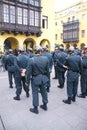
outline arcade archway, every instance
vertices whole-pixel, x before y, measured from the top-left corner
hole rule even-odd
[[[29,48],[35,49],[34,48],[36,45],[35,41],[31,38],[29,38],[25,40],[23,44],[24,51],[25,49],[27,52],[28,47]]]
[[[80,48],[81,49],[83,49],[85,45],[85,43],[81,43]]]
[[[43,39],[40,43],[40,46],[44,47],[45,45],[50,51],[50,43],[47,39]]]
[[[12,37],[7,38],[4,42],[4,51],[10,49],[14,49],[12,50],[18,49],[19,45],[18,41],[16,41],[18,40]]]

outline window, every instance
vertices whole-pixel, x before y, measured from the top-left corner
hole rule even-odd
[[[67,33],[68,39],[72,39],[72,31],[68,31]]]
[[[30,0],[30,4],[34,5],[34,0]]]
[[[39,12],[35,12],[35,26],[39,26],[39,18],[40,20],[39,16]]]
[[[85,30],[84,31],[83,29],[81,34],[83,39],[85,36]]]
[[[42,19],[42,28],[48,28],[48,17],[47,16],[43,16]]]
[[[66,22],[66,25],[64,22],[63,27],[63,42],[65,43],[70,42],[70,43],[74,42],[78,42],[79,38],[79,21],[77,20],[75,20],[71,22],[69,23],[70,22]]]
[[[58,38],[58,35],[56,33],[55,35],[55,40],[59,39]]]
[[[70,16],[68,19],[68,22],[70,22]]]
[[[28,10],[27,9],[23,9],[23,23],[24,25],[28,25]]]
[[[40,26],[40,13],[38,11],[30,10],[29,17],[29,22],[31,26]]]
[[[10,23],[15,23],[15,7],[14,6],[10,6]]]
[[[26,0],[19,0],[19,2],[28,3],[28,1]]]
[[[18,8],[18,24],[22,24],[22,8]]]
[[[75,20],[75,16],[73,16],[72,19],[73,22]]]
[[[22,0],[19,0],[19,2],[22,2]]]
[[[23,0],[23,3],[28,3],[28,1],[27,0]]]
[[[85,19],[86,18],[86,14],[82,14],[82,19]]]
[[[78,33],[76,29],[74,32],[73,30],[73,37],[72,35],[73,39],[78,38]]]
[[[63,20],[62,19],[61,24],[63,24]]]
[[[9,22],[9,6],[5,4],[2,6],[4,6],[3,11],[4,9],[3,13],[4,12],[3,16],[4,14],[4,22],[10,23]]]
[[[30,10],[30,14],[29,17],[30,15],[29,22],[30,20],[30,25],[34,26],[34,11],[32,10]]]
[[[35,6],[39,6],[40,4],[41,3],[37,0],[35,0]]]
[[[57,22],[55,24],[57,27]]]
[[[64,32],[63,35],[63,39],[67,39],[67,32]]]

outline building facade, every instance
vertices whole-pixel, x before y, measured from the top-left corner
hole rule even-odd
[[[68,8],[65,9],[58,12],[55,12],[55,28],[56,26],[55,31],[55,43],[62,44],[66,47],[65,48],[69,47],[71,45],[75,46],[79,46],[81,49],[86,43],[87,45],[87,4],[86,0],[85,2],[82,0],[79,1],[81,2],[76,3]]]
[[[0,38],[0,51],[4,51],[10,49],[10,48],[13,49],[24,48],[26,51],[28,47],[32,47],[34,49],[35,46],[39,45],[43,46],[47,46],[50,50],[53,50],[54,48],[54,44],[53,44],[55,40],[54,31],[54,0],[51,0],[52,1],[49,5],[50,10],[48,9],[46,0],[0,0]],[[50,0],[47,1],[50,3]]]

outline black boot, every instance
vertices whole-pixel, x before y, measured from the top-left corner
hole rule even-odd
[[[48,94],[50,91],[50,89],[48,87],[47,90]]]
[[[45,109],[43,110],[47,111],[47,104],[45,103],[42,105],[40,105],[40,108]]]
[[[30,108],[30,112],[37,114],[39,113],[38,110],[39,109],[35,106],[34,108]]]
[[[26,97],[29,97],[29,92],[26,92]]]
[[[10,84],[9,88],[13,88],[12,84],[11,86]]]
[[[52,78],[55,79],[57,79],[57,77]]]
[[[72,96],[71,100],[74,102],[76,101],[76,96]]]
[[[20,96],[18,95],[14,97],[14,100],[20,100]]]
[[[81,93],[81,94],[77,96],[80,98],[85,98],[86,97],[85,93]]]
[[[68,99],[62,101],[66,104],[71,104],[71,97],[68,97]]]
[[[87,90],[85,95],[87,96]]]
[[[58,85],[57,87],[62,89],[64,86]]]

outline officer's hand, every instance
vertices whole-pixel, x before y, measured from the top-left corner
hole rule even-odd
[[[26,71],[26,69],[22,69],[22,72],[25,73]]]
[[[25,75],[26,69],[22,69],[21,74],[22,77],[26,76]]]
[[[25,82],[25,85],[28,86],[29,86],[29,84]]]
[[[67,69],[68,69],[68,67],[64,65],[62,66]]]

